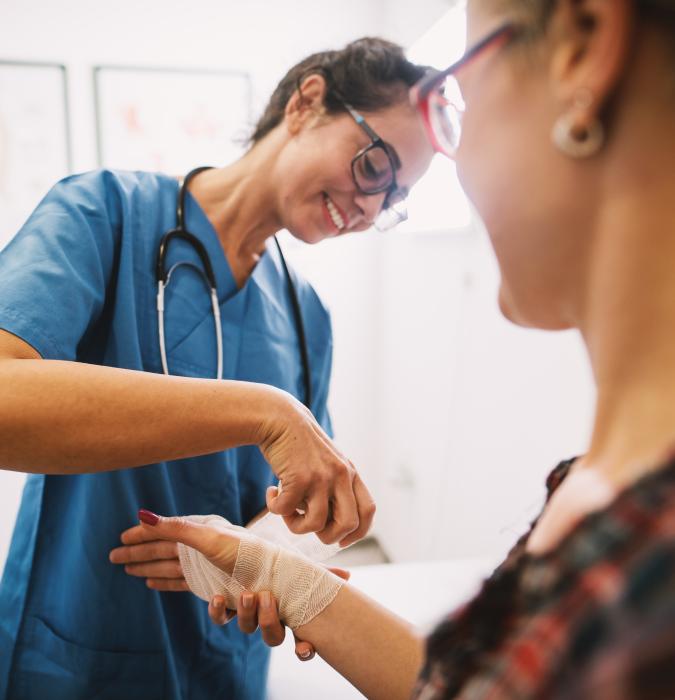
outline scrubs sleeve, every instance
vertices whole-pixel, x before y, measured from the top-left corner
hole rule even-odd
[[[18,233],[0,254],[0,327],[25,340],[45,359],[75,360],[79,342],[101,313],[112,272],[120,226],[120,194],[112,172],[100,171],[66,178],[55,185],[38,206]]]

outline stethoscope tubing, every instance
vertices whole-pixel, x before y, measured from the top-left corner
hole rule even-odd
[[[217,363],[216,379],[223,379],[223,354],[222,321],[215,276],[209,256],[203,243],[186,229],[184,217],[186,193],[189,182],[197,174],[210,168],[207,166],[194,169],[186,175],[179,188],[176,209],[176,228],[165,233],[162,237],[158,250],[156,265],[158,328],[160,355],[163,373],[169,376],[164,322],[165,302],[165,289],[175,268],[181,265],[188,265],[196,269],[202,276],[209,290],[213,314],[216,339]],[[305,390],[304,404],[311,410],[312,396],[311,374],[307,339],[297,292],[279,242],[276,236],[274,238],[287,282],[299,345]],[[176,238],[180,238],[190,244],[199,256],[203,269],[190,262],[175,263],[168,271],[165,263],[169,244]]]

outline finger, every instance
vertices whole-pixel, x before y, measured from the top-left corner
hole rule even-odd
[[[234,567],[239,540],[238,538],[215,528],[180,517],[162,517],[142,509],[139,513],[139,518],[142,522],[142,527],[155,534],[156,538],[182,543],[195,549],[220,565],[227,573],[231,574]]]
[[[376,510],[375,502],[367,488],[357,473],[354,475],[353,488],[356,499],[359,518],[359,526],[339,543],[341,547],[345,547],[363,538],[368,532],[372,524]]]
[[[156,539],[156,537],[151,532],[139,525],[136,525],[122,532],[120,538],[121,542],[126,545],[140,544],[141,543]]]
[[[300,661],[308,661],[314,658],[315,652],[314,647],[308,642],[299,639],[295,636],[295,651],[296,655]]]
[[[323,530],[317,533],[318,538],[327,545],[344,540],[347,536],[359,527],[359,514],[353,484],[356,474],[355,470],[351,466],[342,472],[335,482],[332,503],[332,517]]]
[[[305,534],[324,530],[330,514],[330,497],[327,488],[316,488],[304,504],[303,513],[295,513],[291,516],[284,516],[284,520],[288,528],[296,534]]]
[[[280,645],[283,641],[285,636],[285,629],[279,620],[277,607],[275,599],[269,591],[263,591],[258,594],[258,621],[263,639],[267,645],[272,647]]]
[[[351,572],[347,570],[336,567],[326,567],[329,571],[346,581],[350,580]]]
[[[129,575],[145,578],[156,578],[179,579],[184,578],[183,572],[179,559],[161,561],[143,562],[132,564],[126,564],[124,567],[125,572]]]
[[[292,532],[300,532],[299,528],[302,528],[302,526],[307,508],[307,503],[304,497],[291,509],[288,515],[285,513],[286,509],[279,505],[278,496],[282,490],[275,486],[271,486],[267,488],[266,495],[267,511],[282,515],[286,525]]]
[[[208,613],[211,620],[214,624],[221,625],[226,624],[232,620],[236,614],[236,611],[230,610],[226,607],[225,598],[220,595],[215,595],[208,604]]]
[[[146,583],[147,587],[154,590],[172,592],[184,592],[190,590],[188,584],[184,579],[147,578]]]
[[[247,634],[252,634],[258,628],[257,609],[257,599],[255,594],[249,591],[244,591],[239,598],[237,605],[238,624],[241,631]]]
[[[140,562],[145,562],[158,560],[175,559],[178,557],[178,549],[176,543],[156,539],[142,544],[130,545],[115,548],[109,553],[109,558],[112,563],[121,564]]]

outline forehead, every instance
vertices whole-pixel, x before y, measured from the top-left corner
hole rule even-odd
[[[396,173],[400,184],[411,185],[419,179],[427,169],[434,154],[432,147],[426,134],[422,120],[417,110],[406,102],[375,112],[363,113],[364,118],[375,132],[386,142],[394,148],[401,162],[401,169]]]

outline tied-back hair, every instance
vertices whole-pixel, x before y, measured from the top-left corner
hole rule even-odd
[[[278,84],[269,101],[249,140],[251,145],[255,145],[282,121],[287,103],[294,93],[300,91],[303,80],[313,74],[322,75],[328,84],[324,105],[328,115],[344,111],[343,102],[347,102],[358,111],[372,112],[387,108],[406,100],[408,89],[424,75],[428,68],[412,63],[407,59],[401,46],[392,42],[379,38],[366,37],[352,42],[342,49],[319,52],[311,55],[291,68]]]

